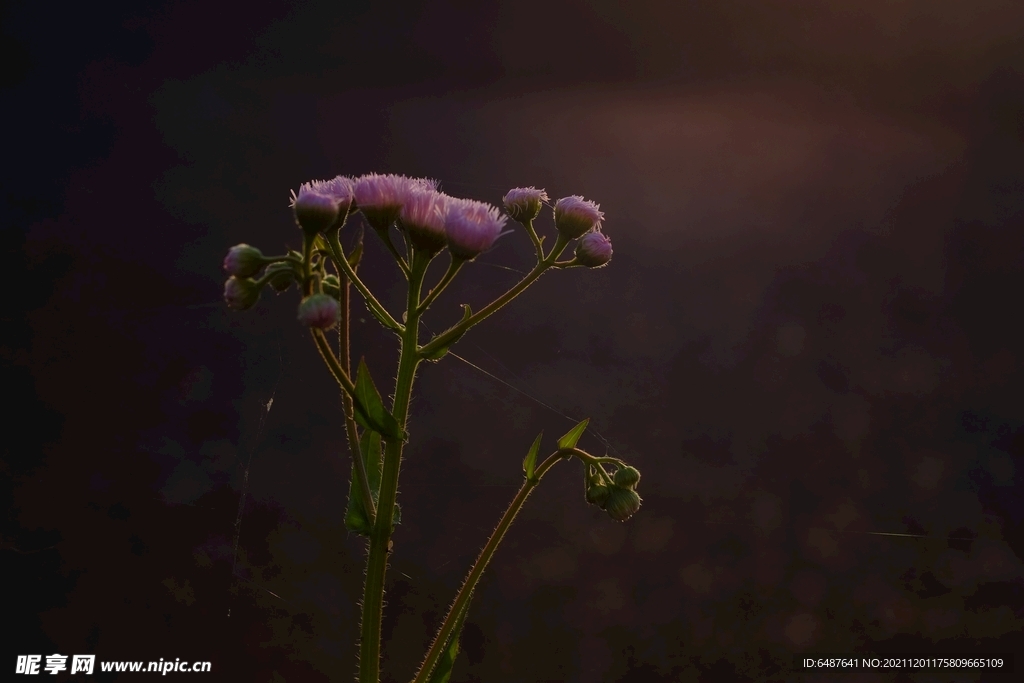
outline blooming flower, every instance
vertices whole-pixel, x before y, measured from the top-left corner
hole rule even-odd
[[[591,268],[604,266],[612,259],[612,247],[610,239],[598,230],[585,233],[577,244],[575,251],[576,261],[583,265]]]
[[[252,307],[258,301],[260,294],[260,289],[256,282],[248,278],[240,278],[232,275],[225,283],[224,292],[224,298],[228,307],[237,310],[245,310]]]
[[[572,239],[578,238],[588,232],[600,226],[600,221],[604,218],[604,214],[599,209],[599,205],[591,201],[586,200],[581,196],[574,195],[557,200],[554,211],[556,227],[561,234],[567,238]]]
[[[306,326],[325,330],[335,326],[340,316],[340,305],[337,300],[325,294],[318,293],[305,298],[301,303],[298,309],[298,321]]]
[[[410,192],[426,190],[435,191],[438,182],[423,178],[411,178],[401,175],[372,173],[361,176],[354,181],[354,195],[357,207],[361,210],[373,228],[379,230],[386,230],[399,216],[400,210]]]
[[[466,260],[471,260],[492,246],[507,221],[507,216],[501,215],[496,207],[485,203],[467,199],[458,199],[450,198],[447,202],[447,209],[445,221],[445,231],[449,249],[454,257]]]
[[[239,244],[230,249],[223,262],[223,270],[229,274],[242,278],[252,277],[263,267],[264,257],[260,250],[245,244]]]
[[[504,196],[503,201],[505,207],[512,219],[522,223],[530,222],[537,217],[541,209],[542,202],[550,200],[544,189],[538,189],[531,186],[526,188],[515,188],[511,190]]]
[[[299,193],[293,200],[292,204],[296,219],[303,230],[309,235],[315,235],[331,227],[337,220],[339,216],[339,202],[333,197],[313,189],[308,183],[300,187]]]
[[[411,191],[407,192],[399,214],[399,225],[408,232],[411,241],[416,248],[432,254],[440,250],[445,244],[445,219],[448,196],[431,190],[414,187]]]
[[[300,193],[303,188],[336,199],[340,214],[347,214],[351,207],[354,197],[354,184],[351,178],[339,175],[330,180],[314,180],[303,184],[300,188]]]

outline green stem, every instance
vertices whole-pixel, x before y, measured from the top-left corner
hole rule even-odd
[[[538,260],[541,261],[544,259],[542,243],[542,239],[539,238],[533,226],[533,221],[529,220],[523,224],[526,231],[531,240],[534,244]]]
[[[359,683],[379,683],[380,646],[384,583],[401,462],[404,443],[401,439],[385,439],[384,458],[375,524],[371,529],[362,607],[362,618],[359,660]],[[417,350],[419,315],[417,308],[427,261],[413,250],[408,293],[406,326],[403,331],[398,370],[392,412],[401,429],[406,430],[409,405],[416,371],[420,360]]]
[[[329,232],[326,236],[336,266],[344,270],[345,274],[363,297],[367,304],[383,324],[401,333],[405,328],[393,318],[359,278],[345,257],[343,250],[338,239],[338,230]]]
[[[405,259],[397,249],[392,241],[388,230],[374,230],[378,235],[394,258],[407,280],[411,275],[410,267]]]
[[[479,311],[451,328],[420,348],[420,357],[427,357],[456,340],[469,328],[487,318],[519,295],[535,281],[549,268],[554,264],[556,259],[568,244],[568,240],[559,233],[551,252],[537,263],[535,267],[518,283],[512,288]]]
[[[354,403],[351,395],[343,390],[342,396],[347,438],[351,455],[353,459],[354,471],[359,483],[364,502],[365,512],[370,525],[374,524],[376,513],[375,504],[371,494],[365,462],[363,461],[356,422],[354,418]],[[346,376],[351,377],[350,341],[350,282],[345,273],[338,271],[340,284],[339,293],[340,317],[338,325],[339,335],[339,347],[338,358]]]
[[[555,452],[543,461],[535,470],[534,478],[526,479],[507,509],[471,568],[433,642],[425,657],[413,683],[426,683],[437,662],[451,637],[460,614],[467,608],[471,596],[488,564],[508,529],[523,506],[533,489],[547,471],[557,462],[567,457],[564,452]]]
[[[445,274],[435,287],[431,289],[426,298],[421,302],[417,308],[417,313],[421,314],[426,311],[433,302],[454,278],[465,262],[463,259],[458,259],[453,256],[449,266]]]

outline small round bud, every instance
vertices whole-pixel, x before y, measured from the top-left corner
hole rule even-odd
[[[338,301],[325,294],[318,293],[310,296],[303,300],[298,309],[298,321],[304,325],[324,330],[331,328],[336,324],[340,316],[340,306]]]
[[[627,466],[617,470],[613,477],[614,483],[618,486],[631,489],[636,487],[640,479],[640,473],[635,467]]]
[[[257,274],[263,266],[264,258],[261,250],[246,244],[239,244],[230,249],[223,262],[223,268],[228,274],[242,278],[248,278]]]
[[[603,508],[608,500],[610,492],[610,488],[608,486],[601,484],[596,484],[588,487],[586,491],[586,501],[590,504],[598,506]]]
[[[503,198],[503,203],[510,217],[521,223],[526,223],[535,219],[541,211],[542,202],[550,200],[545,190],[532,187],[526,188],[515,188],[509,191]]]
[[[240,278],[232,275],[225,283],[224,292],[224,299],[229,308],[236,310],[246,310],[252,307],[258,301],[260,294],[260,287],[256,282],[248,278]]]
[[[306,234],[311,237],[332,227],[339,217],[339,205],[337,200],[330,196],[319,193],[303,185],[294,201],[293,208],[297,222]]]
[[[274,263],[267,267],[268,282],[273,289],[279,293],[286,291],[296,280],[295,274],[290,264],[286,263]]]
[[[612,259],[612,247],[610,239],[598,230],[591,232],[584,234],[577,244],[575,251],[576,260],[585,267],[594,268],[604,266]]]
[[[329,274],[324,277],[322,284],[324,292],[333,298],[335,298],[340,295],[340,282],[337,276],[333,274]]]
[[[556,228],[565,237],[569,239],[575,239],[598,227],[605,214],[599,210],[599,205],[576,195],[562,198],[557,201],[554,210]]]
[[[609,496],[604,508],[611,518],[617,521],[624,521],[630,517],[638,511],[641,505],[641,500],[635,491],[617,486],[611,489]]]

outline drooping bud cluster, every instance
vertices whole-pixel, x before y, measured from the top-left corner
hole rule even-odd
[[[601,465],[589,466],[585,481],[586,485],[586,499],[588,503],[599,507],[607,512],[610,517],[617,521],[625,521],[638,511],[642,502],[635,489],[640,479],[640,474],[637,469],[630,466],[619,467],[612,476],[610,484],[598,469]]]

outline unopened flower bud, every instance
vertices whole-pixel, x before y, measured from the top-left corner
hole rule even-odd
[[[323,285],[324,292],[334,298],[340,295],[340,282],[337,276],[333,274],[329,274],[324,277],[322,285]]]
[[[297,222],[306,234],[311,237],[330,228],[337,220],[339,216],[339,203],[334,197],[316,192],[306,184],[301,187],[298,196],[294,199],[293,208]]]
[[[575,239],[598,227],[605,214],[599,210],[599,205],[591,201],[586,200],[581,196],[563,197],[557,201],[554,210],[556,228],[565,237],[569,239]]]
[[[296,280],[295,274],[290,264],[286,263],[274,263],[267,267],[268,282],[273,289],[279,293],[286,291]]]
[[[617,521],[624,521],[630,517],[638,511],[641,505],[641,499],[634,490],[614,486],[610,492],[604,508],[611,518]]]
[[[298,309],[298,321],[304,325],[324,330],[331,328],[336,324],[340,316],[340,303],[326,294],[318,293],[305,298],[301,303]]]
[[[618,486],[630,489],[635,488],[640,479],[640,473],[635,467],[627,466],[617,470],[613,477],[614,483]]]
[[[224,292],[224,299],[229,308],[236,310],[246,310],[252,307],[258,301],[260,294],[260,287],[256,282],[248,278],[240,278],[232,275],[225,283]]]
[[[586,491],[586,501],[590,504],[598,506],[603,508],[608,500],[610,492],[610,488],[608,486],[601,484],[595,484],[588,487]]]
[[[545,190],[532,187],[525,188],[515,188],[509,191],[503,198],[504,205],[510,217],[521,223],[526,223],[535,219],[540,213],[542,202],[550,200]]]
[[[492,246],[507,221],[507,216],[501,215],[496,207],[482,202],[466,199],[455,199],[449,198],[447,202],[445,229],[448,248],[454,257],[466,260],[471,260]]]
[[[576,261],[587,267],[592,268],[604,266],[612,259],[612,247],[610,239],[598,230],[585,233],[577,244],[575,251]]]
[[[246,244],[239,244],[230,249],[223,262],[223,268],[228,274],[242,278],[248,278],[258,273],[263,266],[264,262],[263,254],[259,249]]]

